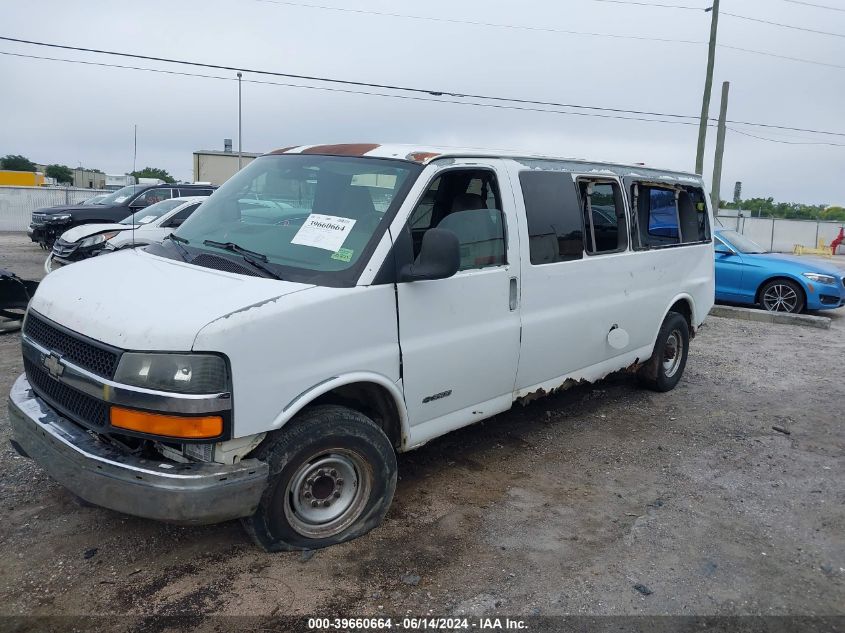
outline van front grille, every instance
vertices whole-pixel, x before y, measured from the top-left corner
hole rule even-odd
[[[109,417],[109,409],[106,403],[70,387],[52,378],[49,373],[30,360],[25,357],[24,366],[27,379],[35,392],[60,412],[76,422],[88,427],[100,429],[104,428],[108,425]]]
[[[54,351],[69,361],[79,366],[103,377],[112,378],[114,374],[119,358],[119,352],[105,347],[101,347],[89,341],[51,325],[47,320],[30,311],[26,319],[24,334],[50,350]]]

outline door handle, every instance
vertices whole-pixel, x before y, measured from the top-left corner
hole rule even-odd
[[[511,277],[509,285],[509,307],[510,311],[515,311],[518,306],[518,282],[516,277]]]

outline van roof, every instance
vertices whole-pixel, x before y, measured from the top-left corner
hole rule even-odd
[[[346,156],[363,156],[404,160],[421,164],[427,164],[435,159],[476,157],[491,158],[506,158],[520,160],[544,160],[561,161],[591,165],[602,165],[610,167],[620,167],[633,170],[637,169],[655,171],[699,179],[700,175],[690,172],[663,169],[642,164],[630,164],[530,153],[507,150],[402,144],[357,143],[353,144],[308,145],[286,147],[269,152],[264,155],[293,154],[312,154]]]

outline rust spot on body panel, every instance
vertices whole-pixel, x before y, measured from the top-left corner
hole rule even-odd
[[[301,154],[316,154],[342,156],[361,156],[380,147],[380,144],[336,144],[334,145],[317,145],[303,150]]]
[[[441,155],[440,153],[434,152],[426,152],[421,151],[417,152],[414,152],[407,155],[406,159],[411,161],[420,163],[425,164],[431,160]]]
[[[277,149],[267,153],[266,155],[275,155],[284,154],[293,149],[295,149],[301,146],[289,146],[291,147],[280,148],[282,149]]]

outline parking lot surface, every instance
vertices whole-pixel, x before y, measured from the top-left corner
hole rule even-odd
[[[9,445],[9,426],[5,406],[0,413],[0,614],[131,614],[360,615],[543,614],[844,615],[845,607],[845,427],[842,423],[845,310],[837,310],[830,331],[711,318],[692,344],[685,377],[674,391],[662,395],[639,389],[633,377],[618,376],[522,406],[400,456],[398,490],[385,523],[362,539],[314,553],[265,554],[250,542],[237,522],[199,528],[168,526],[81,505],[31,461],[16,455]],[[0,266],[35,276],[46,254],[20,236],[0,235]],[[17,334],[0,335],[0,389],[4,396],[22,369]]]

